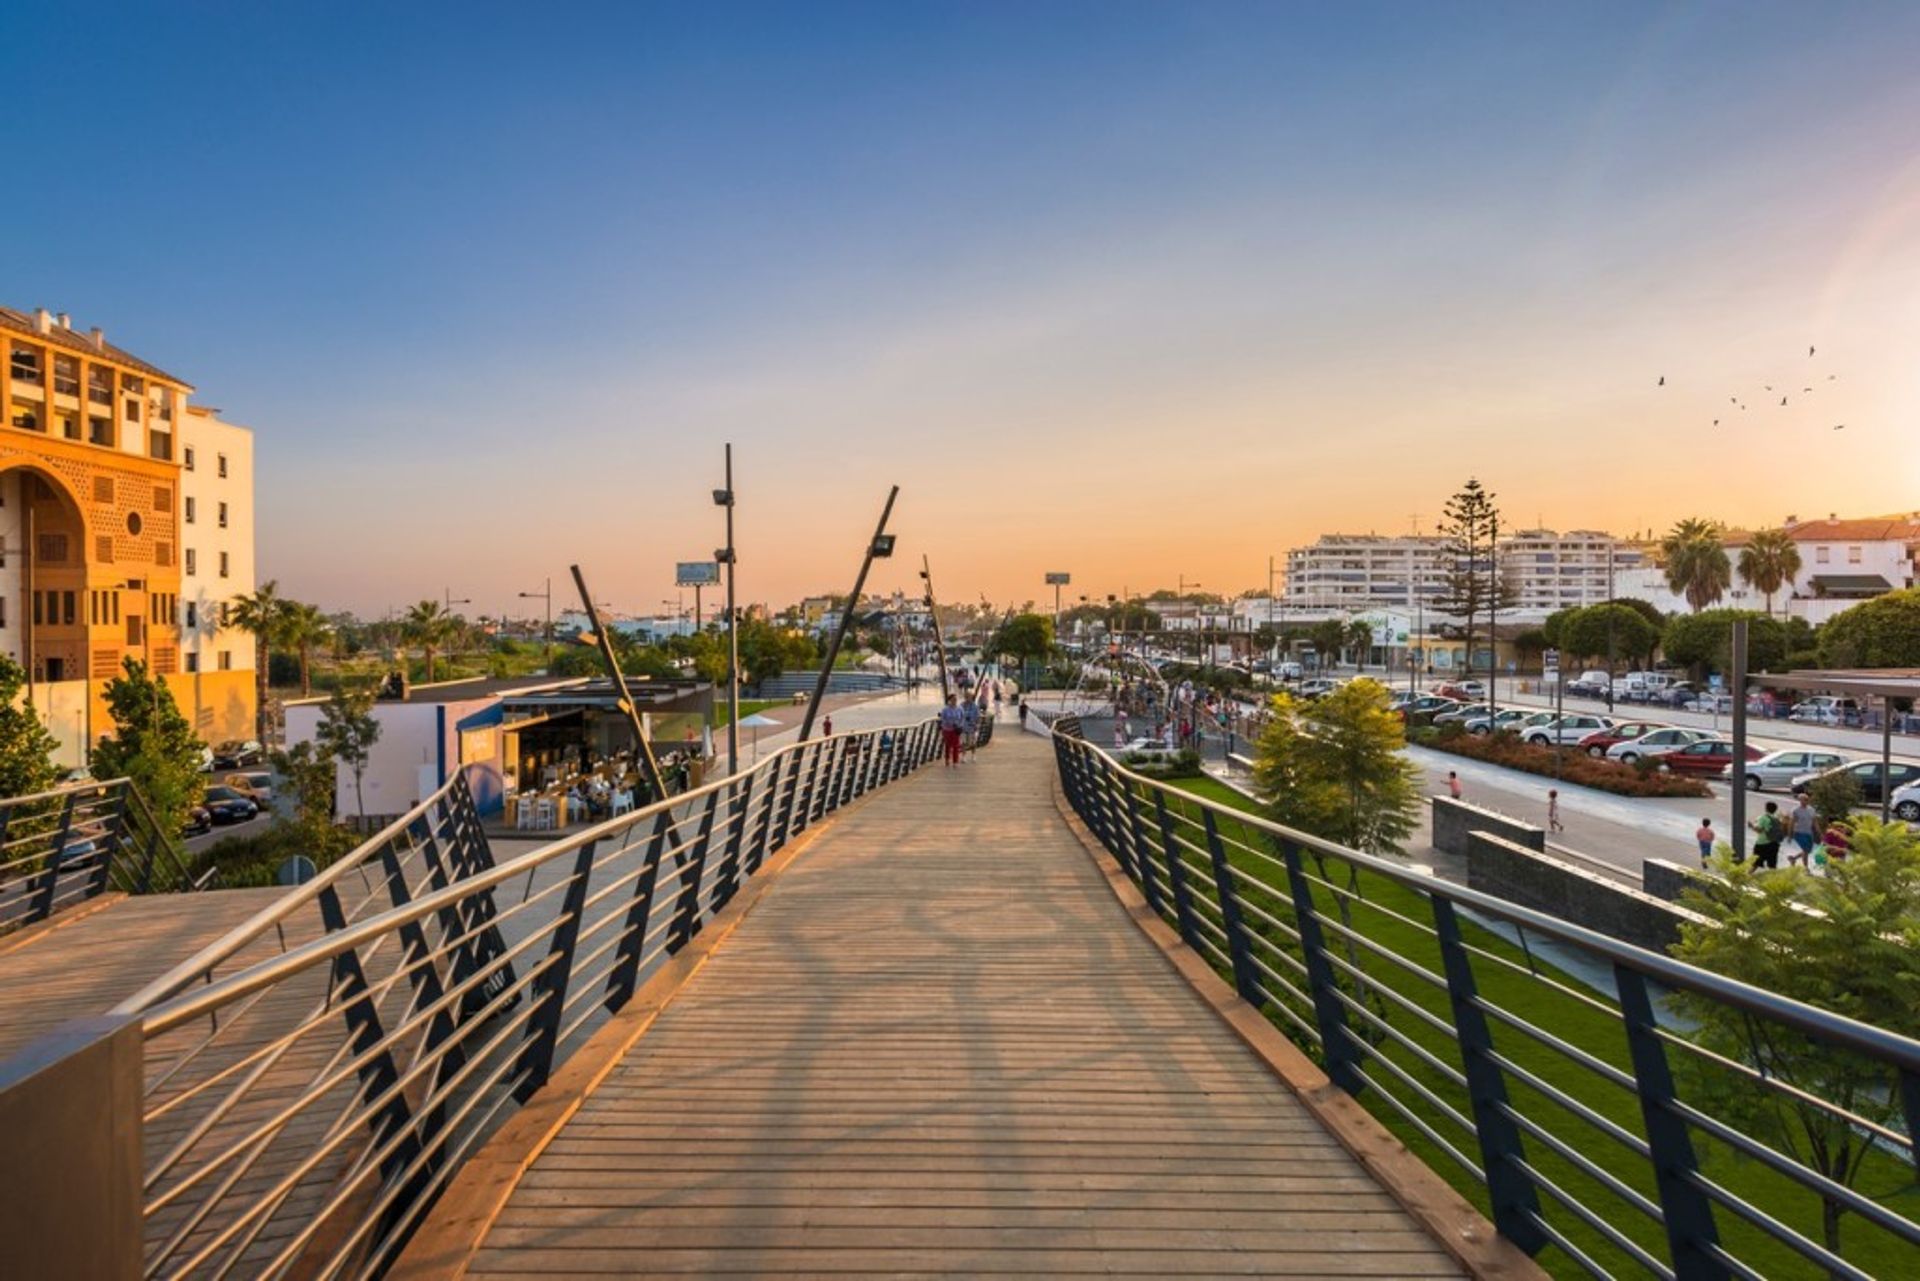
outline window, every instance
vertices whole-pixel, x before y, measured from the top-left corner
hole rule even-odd
[[[189,548],[184,550],[184,572],[188,575],[197,575],[197,557],[195,549]]]
[[[195,673],[199,671],[199,655],[194,652],[189,652],[185,658],[185,671],[189,673]]]
[[[93,480],[93,498],[96,503],[111,504],[114,500],[114,483],[112,477],[98,476]]]
[[[218,669],[222,671],[228,671],[232,669],[232,654],[230,650],[221,650],[218,654]]]
[[[68,558],[69,547],[67,535],[58,533],[41,533],[36,538],[38,560],[43,563],[65,563]]]
[[[196,517],[196,499],[192,496],[185,496],[183,500],[183,513],[185,523],[195,523]]]
[[[55,355],[53,363],[54,387],[56,394],[78,397],[80,390],[78,362],[75,358]]]
[[[111,448],[114,443],[113,423],[110,417],[94,415],[88,418],[90,443]]]
[[[229,523],[229,517],[228,504],[223,501],[218,503],[217,518],[217,523],[220,528],[227,528]]]
[[[138,424],[141,420],[141,403],[138,399],[128,398],[125,402],[123,416],[126,421]]]
[[[11,345],[10,364],[12,379],[39,384],[43,381],[41,352],[37,349],[16,342]]]
[[[164,486],[156,486],[154,490],[154,499],[153,510],[160,512],[170,512],[172,508],[172,493],[170,487]]]
[[[68,412],[56,412],[54,421],[58,429],[58,434],[65,439],[72,440],[81,440],[81,430],[78,416]]]
[[[1824,545],[1816,546],[1815,553],[1816,564],[1825,564],[1829,563],[1830,557],[1830,549]]]
[[[139,536],[143,529],[143,520],[139,512],[128,512],[125,519],[127,531],[132,536]]]
[[[195,629],[198,625],[198,616],[197,603],[191,601],[186,604],[185,625],[188,629]]]
[[[115,562],[113,537],[109,535],[98,535],[96,541],[95,560],[101,564],[111,564]]]
[[[153,557],[156,565],[162,567],[171,566],[173,557],[173,546],[170,541],[155,540]]]
[[[143,641],[143,620],[140,615],[130,614],[125,617],[125,625],[126,643],[129,647],[141,645]]]
[[[70,626],[76,624],[77,610],[77,592],[69,590],[61,592],[62,600],[62,620],[64,624]]]
[[[219,554],[219,576],[225,578],[229,576],[229,553],[223,550]]]
[[[13,416],[12,425],[23,430],[36,431],[42,430],[38,414],[30,409],[20,406],[16,406]]]
[[[0,595],[0,630],[6,629],[6,598]]]
[[[1860,564],[1862,561],[1862,546],[1854,545],[1848,547],[1848,564]]]
[[[228,477],[228,467],[227,456],[223,453],[217,455],[217,475],[222,478]]]
[[[191,446],[185,446],[182,453],[184,470],[191,471],[195,469],[195,449]]]
[[[150,428],[148,432],[149,456],[154,459],[170,461],[173,456],[172,434],[168,429]]]
[[[88,372],[88,400],[92,403],[110,407],[112,403],[112,374],[108,369],[98,366],[90,366]]]

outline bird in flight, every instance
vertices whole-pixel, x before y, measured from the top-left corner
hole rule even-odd
[[[1809,346],[1808,355],[1810,359],[1815,353],[1815,347],[1811,345]]]
[[[1780,406],[1785,407],[1788,402],[1787,398],[1783,396],[1780,402]]]
[[[1713,419],[1713,426],[1718,426],[1720,423],[1720,419]]]
[[[1836,431],[1845,429],[1845,424],[1841,424],[1836,426],[1832,429]]]

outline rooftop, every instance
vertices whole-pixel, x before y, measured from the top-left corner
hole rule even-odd
[[[105,341],[103,331],[80,332],[71,328],[65,315],[54,316],[43,311],[23,312],[0,306],[0,329],[44,342],[53,347],[90,357],[106,359],[160,380],[191,389],[191,384]]]

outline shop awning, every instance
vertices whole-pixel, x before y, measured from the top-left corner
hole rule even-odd
[[[1837,575],[1816,575],[1809,580],[1817,593],[1828,596],[1860,596],[1869,597],[1884,594],[1893,590],[1892,586],[1883,576],[1867,574]]]

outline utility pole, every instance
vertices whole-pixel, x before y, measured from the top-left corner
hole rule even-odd
[[[1608,607],[1607,622],[1608,672],[1607,703],[1609,714],[1614,711],[1614,673],[1616,658],[1615,652],[1614,581],[1614,543],[1609,535],[1607,563],[1607,585]],[[1736,843],[1736,849],[1742,848]]]
[[[815,689],[796,741],[805,742],[809,737],[820,706],[825,696],[838,653],[858,607],[862,591],[873,560],[891,556],[895,537],[884,532],[900,488],[895,484],[890,491],[874,533],[866,547],[861,566],[824,660]]]
[[[452,616],[454,606],[473,603],[470,598],[464,598],[456,599],[451,597],[451,588],[447,587],[444,591],[444,607],[447,614]]]
[[[925,582],[925,600],[932,623],[942,688],[942,704],[950,692],[950,687],[943,636],[938,619],[935,597],[930,575],[930,562],[923,553],[923,568],[919,575]]]
[[[1730,836],[1736,862],[1743,860],[1746,853],[1746,815],[1748,790],[1745,778],[1747,737],[1746,684],[1748,667],[1749,623],[1745,618],[1733,620],[1731,627],[1732,761],[1728,774],[1731,802]],[[1891,789],[1883,787],[1883,794]]]
[[[636,739],[637,755],[655,799],[665,799],[669,792],[647,736],[644,720],[633,701],[623,673],[620,669],[610,636],[601,623],[598,610],[578,564],[570,567],[590,626],[617,695],[619,709],[627,716]]]
[[[1489,653],[1488,706],[1490,718],[1498,716],[1497,693],[1498,643],[1497,628],[1500,589],[1497,553],[1499,518],[1496,510],[1490,521],[1488,541],[1489,570],[1488,591]],[[1558,744],[1558,728],[1554,730],[1557,748]]]
[[[553,658],[552,592],[550,576],[544,580],[545,584],[543,592],[537,593],[522,591],[517,594],[522,599],[542,599],[545,604],[545,666],[550,676]]]
[[[739,652],[737,628],[738,621],[735,594],[735,556],[733,524],[735,499],[731,458],[731,442],[725,445],[724,488],[713,492],[714,503],[725,508],[726,546],[716,557],[725,567],[726,579],[725,586],[728,647],[728,688],[727,695],[728,717],[728,774],[738,773]]]

